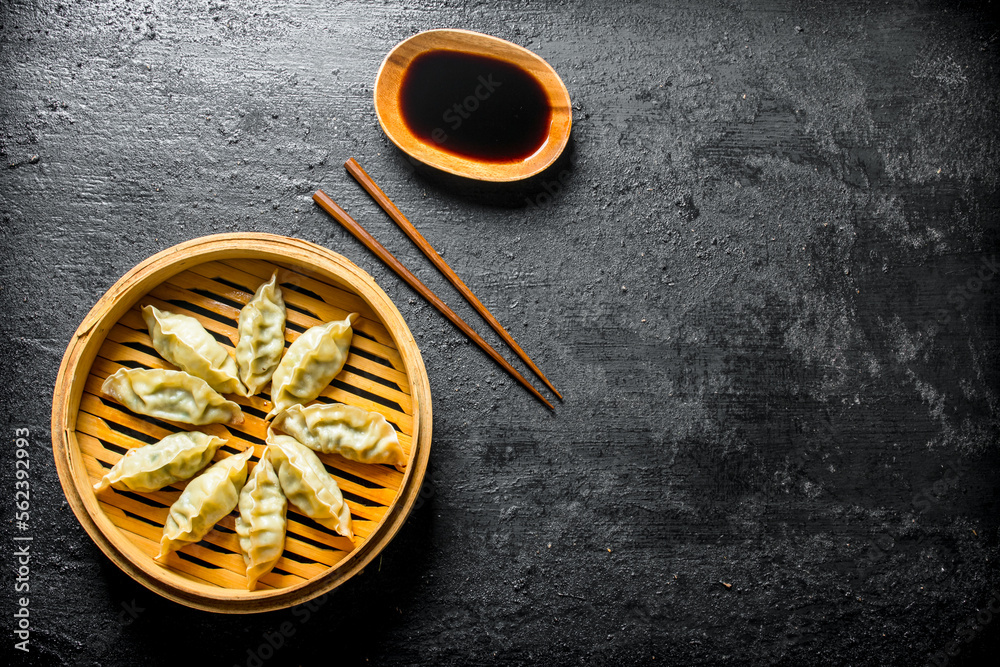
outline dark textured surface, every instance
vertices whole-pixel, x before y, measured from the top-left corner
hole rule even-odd
[[[4,2],[0,30],[0,146],[2,413],[3,654],[13,652],[13,430],[31,433],[31,656],[35,664],[176,664],[180,656],[206,654],[223,664],[291,663],[454,664],[975,664],[1000,649],[998,554],[998,138],[998,30],[991,4],[697,3],[508,2],[332,3]],[[434,444],[424,502],[380,559],[319,606],[253,617],[214,617],[162,600],[119,572],[88,539],[63,500],[51,455],[48,421],[53,383],[68,338],[95,301],[133,264],[175,243],[207,233],[239,230],[277,232],[324,244],[368,270],[399,305],[424,353],[434,399]],[[557,171],[522,187],[483,189],[413,171],[378,129],[370,98],[380,58],[399,40],[433,27],[464,27],[507,38],[544,56],[564,78],[575,105],[572,151]],[[483,333],[489,331],[340,167],[354,155],[537,361],[568,399],[551,415],[309,201],[321,186]]]

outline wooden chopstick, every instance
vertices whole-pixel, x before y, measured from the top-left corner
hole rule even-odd
[[[412,241],[487,322],[494,330],[515,352],[518,356],[543,382],[559,399],[563,400],[562,396],[527,354],[451,268],[365,171],[354,158],[350,158],[344,165],[346,169]]]
[[[394,271],[400,277],[431,304],[534,396],[551,410],[555,410],[553,405],[492,347],[385,248],[326,194],[321,190],[317,190],[313,196],[314,201],[318,204]]]

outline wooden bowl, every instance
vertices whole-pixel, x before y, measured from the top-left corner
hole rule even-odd
[[[536,175],[551,165],[563,151],[569,139],[572,117],[570,97],[564,84],[553,68],[543,59],[529,50],[502,39],[466,30],[441,29],[421,32],[398,44],[385,58],[377,74],[374,91],[375,108],[380,123],[387,136],[405,153],[427,165],[455,175],[477,180],[497,182],[517,181]],[[518,67],[534,76],[545,90],[551,109],[551,120],[547,138],[535,153],[523,160],[503,163],[481,161],[449,152],[415,135],[403,120],[400,99],[400,90],[405,72],[412,61],[419,55],[436,50],[449,50],[500,59]]]
[[[346,259],[326,249],[304,241],[268,234],[224,234],[196,239],[165,250],[134,267],[99,300],[74,335],[63,358],[54,391],[52,426],[54,455],[59,477],[70,507],[93,540],[116,565],[145,586],[170,599],[195,608],[224,613],[262,612],[299,604],[335,588],[367,565],[395,535],[413,506],[424,477],[431,443],[431,404],[428,380],[421,355],[400,313],[371,277]],[[191,426],[142,417],[100,394],[101,381],[122,366],[172,368],[153,351],[139,307],[147,303],[197,317],[209,331],[235,342],[238,311],[277,267],[287,309],[286,346],[308,327],[359,311],[347,364],[318,400],[343,402],[381,413],[399,430],[399,439],[409,458],[403,473],[389,466],[356,464],[334,455],[319,455],[340,486],[351,509],[356,538],[353,542],[307,519],[289,504],[286,549],[274,570],[251,592],[245,590],[244,564],[234,530],[235,512],[224,518],[202,541],[172,554],[165,568],[153,561],[169,507],[186,483],[143,494],[105,490],[96,495],[92,485],[130,448],[158,440],[172,431],[198,429],[230,439],[215,460],[252,447],[255,462],[262,453],[267,425],[263,418],[270,407],[268,387],[258,396],[247,398],[226,395],[243,407],[245,420],[241,426]]]

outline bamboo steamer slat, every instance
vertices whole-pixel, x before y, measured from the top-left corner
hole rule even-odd
[[[159,253],[128,272],[94,306],[70,341],[61,365],[54,392],[52,420],[53,450],[60,481],[71,508],[91,538],[117,566],[151,590],[187,606],[223,613],[250,613],[279,609],[305,602],[342,584],[372,560],[399,530],[416,500],[426,469],[431,443],[431,405],[429,385],[421,355],[399,311],[369,275],[339,255],[306,241],[268,234],[223,234],[192,240]],[[100,394],[102,380],[122,367],[173,368],[153,350],[139,307],[148,303],[195,317],[211,332],[235,345],[237,313],[276,268],[287,307],[286,346],[310,326],[360,312],[346,367],[317,400],[343,402],[383,414],[396,429],[409,462],[403,472],[388,466],[359,464],[335,455],[319,455],[341,488],[350,507],[356,536],[352,542],[315,523],[289,504],[286,549],[273,572],[262,578],[256,591],[245,591],[244,565],[235,531],[235,511],[222,519],[202,541],[170,555],[166,568],[154,562],[168,509],[186,485],[185,481],[145,495],[108,489],[96,495],[92,485],[128,450],[160,439],[176,430],[200,430],[228,439],[215,461],[252,447],[254,464],[263,452],[267,426],[263,417],[270,408],[268,387],[257,397],[226,396],[242,405],[245,421],[239,426],[214,424],[200,427],[151,419],[134,413]]]

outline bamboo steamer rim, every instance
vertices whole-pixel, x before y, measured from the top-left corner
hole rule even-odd
[[[60,483],[72,511],[93,541],[117,566],[147,588],[167,598],[193,608],[222,613],[254,613],[287,608],[329,592],[362,570],[394,538],[412,509],[421,486],[429,458],[432,428],[430,386],[420,352],[398,309],[371,276],[345,258],[325,248],[303,240],[265,233],[228,233],[197,238],[166,249],[144,260],[119,279],[92,308],[69,342],[58,372],[53,398],[52,421],[53,453]],[[174,276],[203,263],[228,259],[258,259],[295,267],[321,275],[360,297],[382,321],[403,361],[412,401],[412,452],[395,500],[367,539],[325,572],[294,586],[252,592],[200,583],[157,565],[114,525],[101,507],[91,486],[75,430],[81,402],[89,372],[111,328],[145,295]]]

